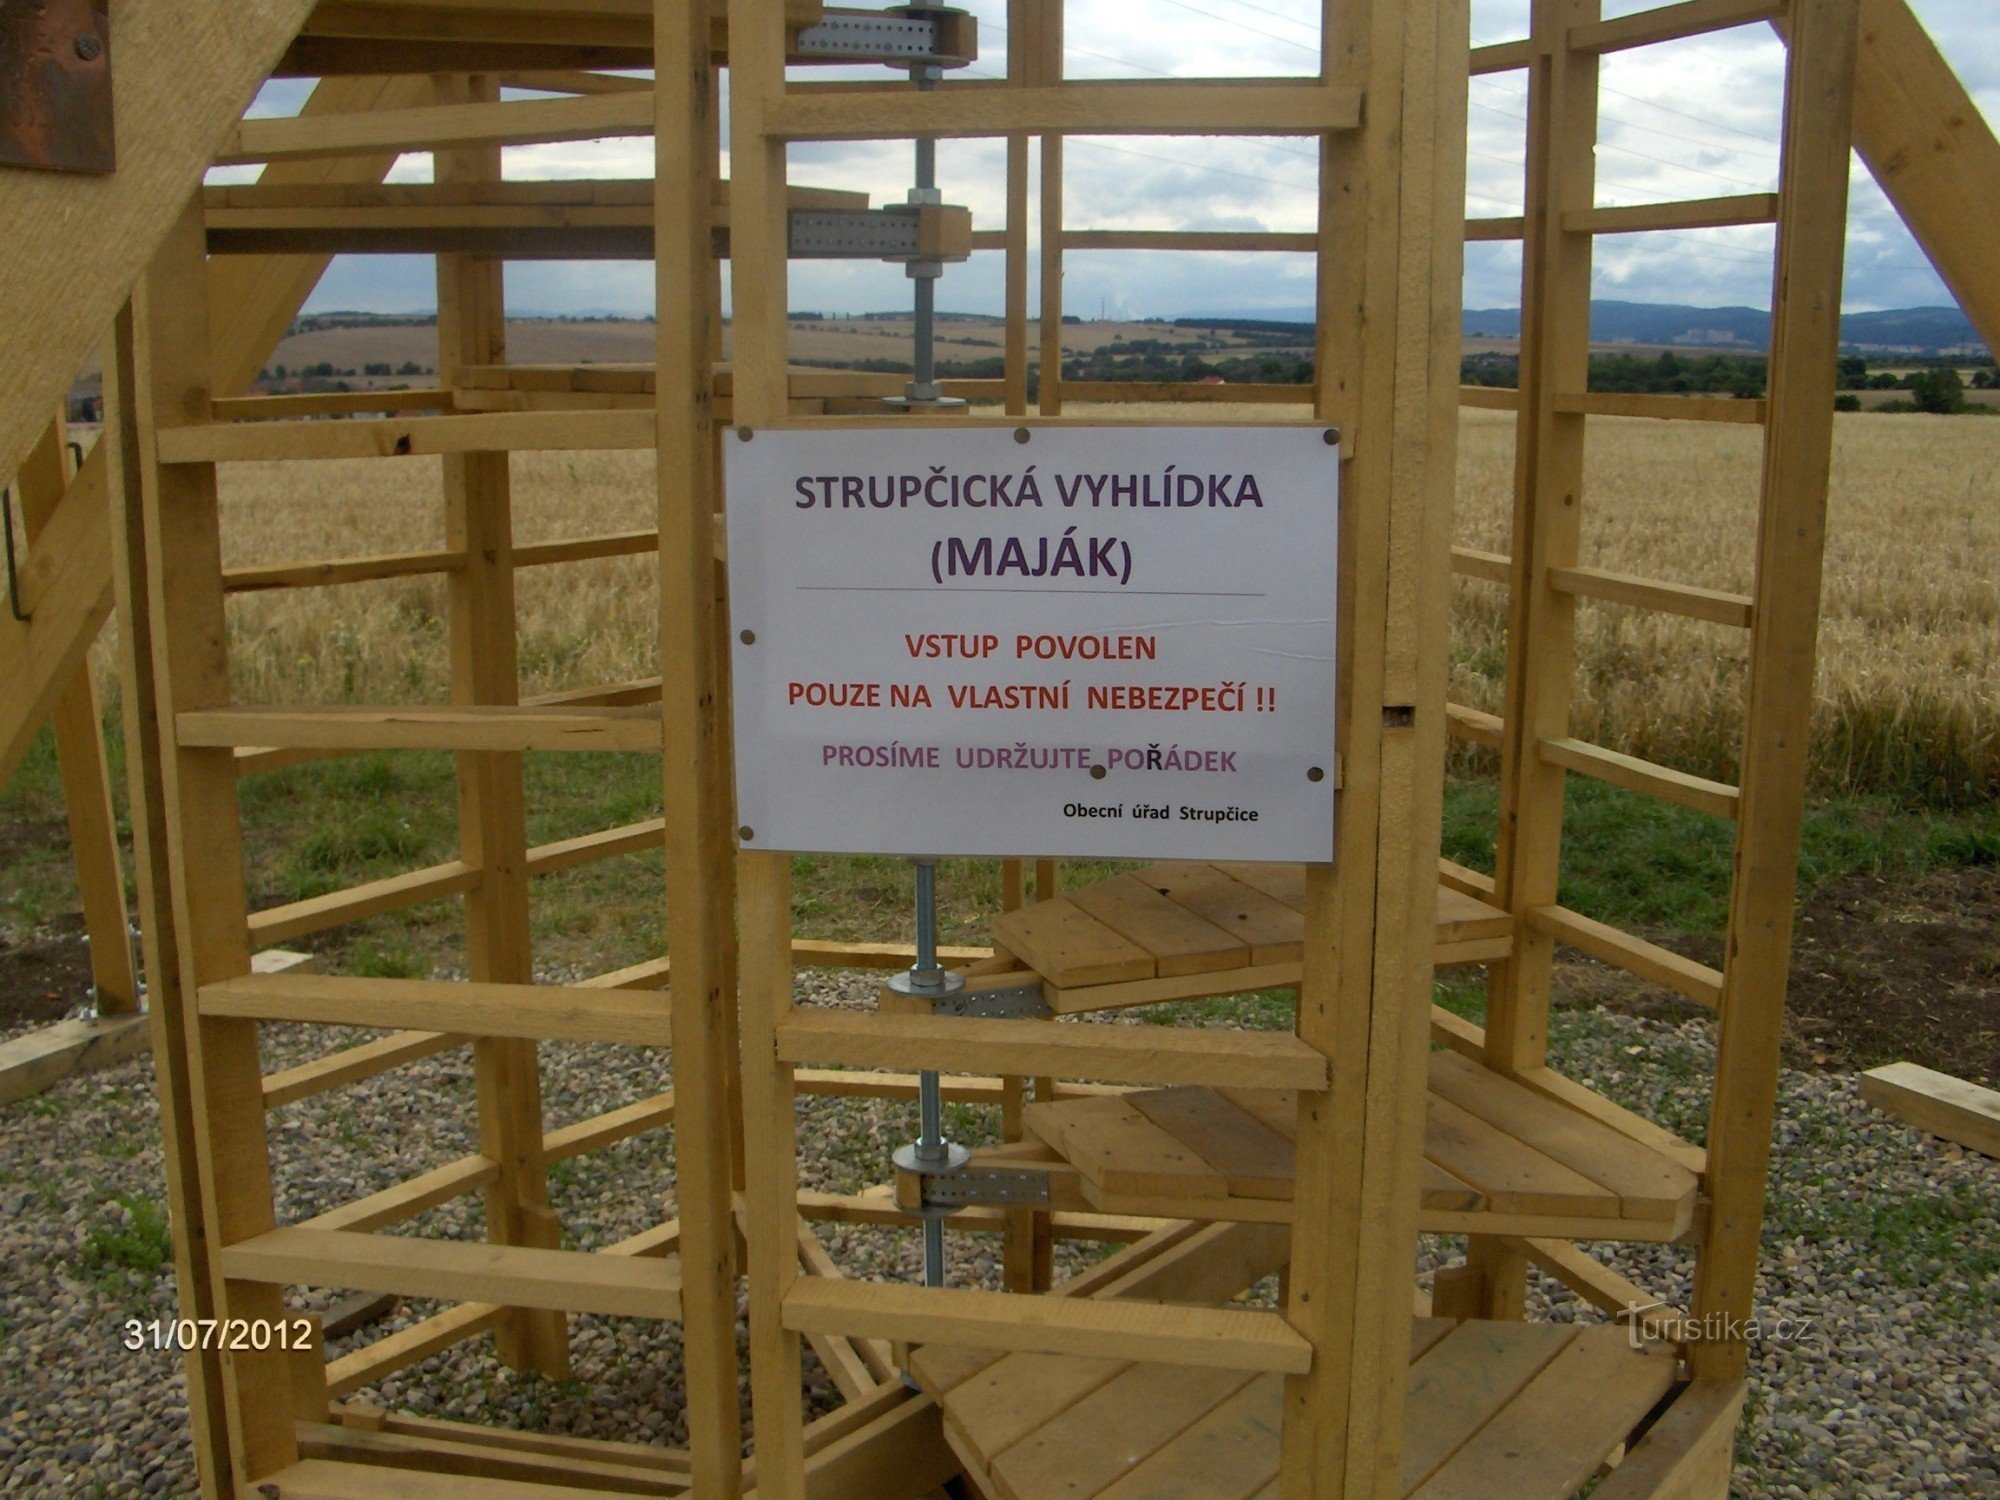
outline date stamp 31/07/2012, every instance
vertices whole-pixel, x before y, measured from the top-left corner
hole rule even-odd
[[[222,1350],[230,1352],[310,1349],[317,1343],[316,1320],[304,1316],[279,1320],[257,1319],[127,1319],[122,1326],[122,1348],[134,1352],[146,1349],[181,1352],[196,1349]]]

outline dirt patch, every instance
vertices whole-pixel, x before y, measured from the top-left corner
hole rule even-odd
[[[1785,1059],[1790,1067],[1852,1071],[1905,1059],[1984,1084],[2000,1080],[2000,869],[1977,867],[1933,871],[1912,879],[1891,880],[1863,874],[1831,882],[1810,895],[1798,916],[1788,996]],[[1556,992],[1563,1005],[1608,1008],[1654,1020],[1676,1021],[1704,1013],[1690,1003],[1615,968],[1566,954],[1558,962]],[[1719,944],[1667,937],[1657,941],[1705,964],[1720,965]]]
[[[1900,883],[1861,875],[1825,885],[1808,900],[1797,925],[1787,1031],[1794,1064],[1859,1068],[1903,1058],[1981,1083],[2000,1079],[2000,869],[1984,867],[1934,871]]]
[[[90,1000],[93,977],[80,917],[65,917],[31,939],[13,943],[0,936],[0,1033],[55,1022]]]

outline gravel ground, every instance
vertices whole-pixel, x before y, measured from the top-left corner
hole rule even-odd
[[[1902,1127],[1864,1106],[1846,1076],[1785,1074],[1760,1310],[1772,1332],[1758,1347],[1737,1494],[1745,1496],[2000,1496],[2000,1166]],[[126,1321],[172,1315],[172,1265],[162,1265],[161,1162],[149,1061],[139,1061],[0,1110],[0,1492],[116,1496],[194,1493],[177,1357],[122,1347]],[[671,1443],[685,1442],[676,1328],[582,1316],[572,1321],[575,1379],[559,1383],[504,1370],[483,1338],[413,1367],[361,1397],[398,1409],[503,1425]],[[300,1219],[470,1151],[471,1057],[461,1051],[276,1113],[272,1133],[280,1220]],[[1558,1063],[1607,1093],[1698,1140],[1712,1051],[1709,1027],[1569,1011],[1553,1027]],[[555,1168],[552,1194],[573,1245],[590,1249],[671,1216],[669,1137],[650,1136]],[[807,1185],[851,1192],[882,1179],[886,1152],[912,1132],[909,1106],[815,1099],[802,1105],[801,1156]],[[661,1059],[629,1049],[548,1046],[542,1071],[547,1119],[569,1122],[658,1091],[670,1081]],[[921,1251],[913,1233],[830,1227],[823,1235],[838,1261],[855,1274],[915,1278]],[[1685,1305],[1690,1256],[1669,1247],[1602,1247],[1598,1252],[1667,1301]],[[330,1049],[338,1034],[323,1028],[271,1028],[266,1067],[284,1066]],[[993,1283],[996,1246],[972,1235],[951,1237],[952,1277],[958,1284]],[[413,1220],[406,1232],[472,1237],[481,1227],[476,1197]],[[865,980],[807,977],[804,997],[843,1006],[864,1002]],[[949,1124],[959,1140],[991,1130],[990,1112],[953,1108]],[[808,1356],[809,1400],[820,1409],[832,1402],[830,1383]],[[1591,1309],[1538,1295],[1546,1317],[1596,1317]],[[1450,1241],[1426,1241],[1420,1270],[1453,1257]],[[408,1303],[368,1339],[432,1310]],[[322,1308],[330,1296],[305,1291],[294,1305]]]

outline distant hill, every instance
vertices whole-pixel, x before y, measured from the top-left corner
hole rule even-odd
[[[1593,342],[1712,347],[1762,351],[1769,341],[1769,312],[1749,307],[1703,307],[1602,300],[1591,303]],[[1856,353],[1977,354],[1985,347],[1969,321],[1957,307],[1928,307],[1845,314],[1842,319],[1843,345]],[[1516,338],[1521,330],[1519,309],[1467,309],[1463,326],[1468,336]]]
[[[1762,352],[1769,341],[1769,312],[1751,307],[1705,307],[1610,300],[1593,301],[1591,337],[1595,344],[1678,345]],[[1842,319],[1843,344],[1850,352],[1869,354],[1956,355],[1984,353],[1984,344],[1959,308],[1949,306],[1900,309],[1845,314]],[[1179,326],[1272,331],[1310,326],[1311,310],[1286,308],[1252,313],[1221,313],[1175,319]],[[1466,309],[1463,328],[1468,337],[1516,339],[1521,331],[1519,308]]]

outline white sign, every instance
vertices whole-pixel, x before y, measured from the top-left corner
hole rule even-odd
[[[928,427],[917,418],[895,427],[730,435],[726,469],[738,818],[745,847],[819,852],[1331,861],[1333,841],[1338,450],[1322,427]]]

